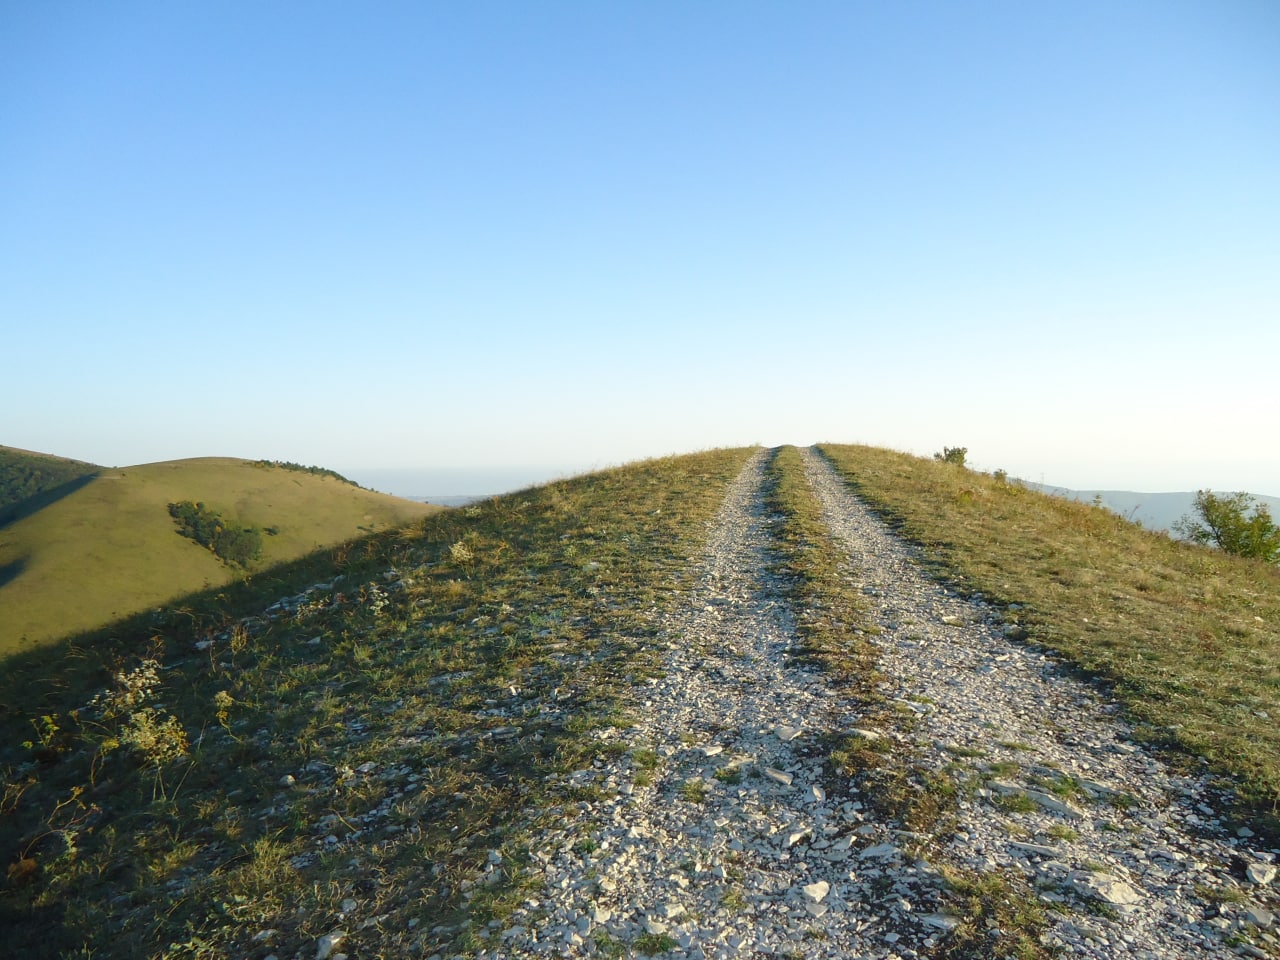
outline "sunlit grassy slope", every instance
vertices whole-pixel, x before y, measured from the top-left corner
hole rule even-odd
[[[237,575],[206,549],[179,535],[166,505],[179,500],[203,501],[229,520],[278,531],[264,537],[260,569],[351,538],[387,528],[430,513],[435,508],[361,489],[337,479],[230,458],[200,458],[102,470],[79,489],[0,529],[0,654],[40,644],[157,606],[177,596],[232,581]]]
[[[1008,607],[1008,617],[1028,630],[1030,638],[1053,649],[1112,684],[1146,739],[1173,745],[1208,759],[1218,770],[1238,777],[1245,800],[1256,809],[1276,809],[1280,794],[1280,568],[1148,532],[1101,507],[1050,496],[961,467],[870,447],[825,445],[821,449],[856,490],[919,545],[942,577]]]

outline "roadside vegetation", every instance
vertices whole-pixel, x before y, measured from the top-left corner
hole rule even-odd
[[[1249,494],[1241,492],[1229,495],[1217,494],[1209,490],[1201,490],[1196,493],[1193,506],[1194,513],[1185,517],[1174,525],[1174,532],[1191,542],[1204,545],[1211,544],[1233,555],[1261,560],[1270,563],[1280,562],[1280,529],[1273,521],[1268,507]]]
[[[590,764],[602,747],[594,732],[630,723],[616,701],[619,691],[650,676],[658,659],[648,643],[652,612],[684,591],[709,522],[751,450],[732,450],[651,461],[501,497],[334,548],[133,620],[119,630],[9,659],[0,681],[0,853],[5,863],[0,919],[8,952],[23,958],[113,956],[177,958],[470,953],[499,936],[505,914],[522,900],[531,840],[576,800],[569,773]]]
[[[1262,560],[1245,558],[1149,532],[1103,508],[1033,492],[997,473],[986,475],[951,464],[865,446],[823,445],[821,451],[860,495],[906,537],[921,546],[925,562],[956,587],[1001,606],[1014,634],[1054,650],[1115,689],[1140,737],[1153,744],[1176,749],[1191,763],[1206,760],[1236,795],[1238,815],[1273,833],[1280,824],[1280,570]]]

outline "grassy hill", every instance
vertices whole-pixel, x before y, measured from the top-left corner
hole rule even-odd
[[[316,955],[319,938],[342,929],[351,956],[475,955],[529,892],[522,879],[538,839],[579,796],[571,772],[591,767],[607,743],[600,732],[630,723],[622,695],[661,669],[654,615],[685,595],[707,526],[751,450],[727,450],[639,463],[488,500],[276,567],[267,575],[170,604],[172,616],[134,619],[93,643],[56,644],[9,658],[0,674],[0,861],[0,927],[14,956],[254,957]],[[1236,814],[1259,830],[1274,829],[1274,805],[1280,798],[1280,697],[1280,570],[1146,532],[1105,510],[1045,495],[962,468],[871,448],[828,446],[823,450],[860,494],[921,548],[938,576],[1005,607],[1013,627],[1113,686],[1142,735],[1195,765],[1211,764],[1240,802]],[[831,669],[875,671],[849,632],[859,601],[811,514],[807,525],[788,521],[779,561],[804,582],[802,626]],[[772,461],[778,489],[806,487],[796,458],[783,451]],[[771,506],[785,517],[799,509],[778,495]]]
[[[260,570],[334,544],[404,523],[432,512],[432,507],[364,490],[332,476],[230,458],[200,458],[113,469],[96,468],[47,488],[31,499],[11,505],[19,516],[0,529],[0,654],[50,641],[161,605],[181,595],[228,584],[240,575],[203,547],[177,534],[167,504],[181,500],[203,501],[232,522],[274,531],[263,537],[263,556],[253,569]]]

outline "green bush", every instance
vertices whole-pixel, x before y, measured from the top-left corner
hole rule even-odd
[[[961,466],[965,465],[968,451],[966,447],[944,447],[941,453],[934,453],[934,459],[938,461],[952,463]]]
[[[168,504],[170,514],[176,521],[181,534],[208,548],[225,563],[243,567],[260,558],[262,547],[262,531],[255,527],[242,527],[230,525],[215,511],[209,508],[202,502],[183,501]]]
[[[1230,554],[1259,559],[1272,563],[1280,561],[1280,529],[1272,520],[1268,507],[1257,502],[1253,496],[1242,492],[1229,495],[1218,495],[1209,490],[1201,490],[1196,493],[1194,504],[1195,516],[1187,515],[1174,524],[1173,530],[1185,539],[1202,544],[1213,544]]]

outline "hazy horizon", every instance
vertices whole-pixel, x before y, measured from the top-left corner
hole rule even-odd
[[[626,464],[646,457],[638,457],[631,460],[579,462],[433,466],[425,467],[371,468],[338,464],[323,461],[302,464],[331,469],[368,489],[406,498],[440,500],[482,497],[510,493],[523,488]],[[1003,469],[1011,478],[1044,487],[1051,492],[1062,490],[1088,495],[1109,494],[1156,496],[1188,494],[1201,489],[1210,489],[1222,493],[1246,492],[1269,501],[1280,501],[1280,495],[1272,491],[1236,484],[1147,485],[1100,484],[1092,482],[1081,466],[1073,465],[1061,473],[1084,478],[1083,482],[1067,483],[1042,471],[1036,475],[1021,474],[992,463],[983,463],[970,452],[967,462],[969,468],[985,472]],[[83,456],[72,456],[61,451],[19,446],[15,444],[0,444],[11,448],[83,461],[114,469],[183,457],[172,457],[124,462],[108,460],[99,462]],[[932,455],[922,451],[910,451],[882,443],[888,448],[920,456]],[[239,457],[245,459],[281,460],[286,458],[268,455],[259,457]],[[197,455],[238,457],[234,453],[215,452]],[[695,451],[668,451],[658,456],[678,455]],[[781,446],[784,442],[763,446]]]

